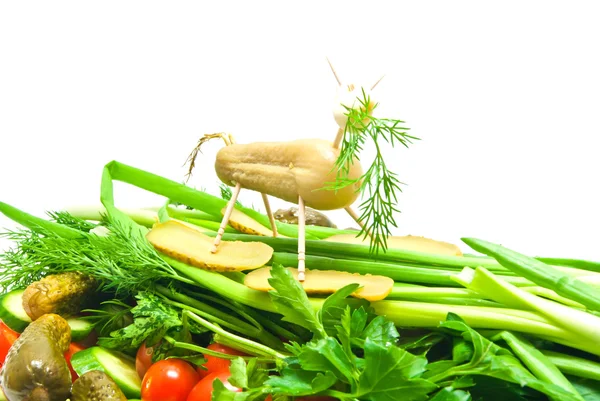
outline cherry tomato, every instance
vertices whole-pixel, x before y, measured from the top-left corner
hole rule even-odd
[[[231,362],[231,360],[208,355],[205,355],[206,363],[202,365],[204,368],[198,366],[197,371],[200,375],[203,378],[207,376],[212,373],[219,372],[223,370],[227,370],[228,372]],[[213,351],[222,353],[230,355],[242,356],[246,356],[247,354],[237,350],[221,344],[213,343],[206,347]]]
[[[65,358],[69,367],[71,373],[72,381],[74,382],[78,377],[77,373],[76,373],[71,364],[71,359],[73,355],[77,352],[78,352],[87,348],[83,345],[78,343],[71,343],[68,350],[65,354]]]
[[[152,364],[153,347],[146,347],[145,341],[138,350],[136,357],[136,369],[139,376],[142,379]]]
[[[141,392],[141,399],[144,401],[185,401],[194,387],[199,382],[200,377],[191,364],[181,359],[172,358],[159,361],[151,365],[143,378]]]
[[[215,372],[209,374],[205,377],[198,383],[196,385],[188,396],[187,401],[211,401],[212,397],[213,388],[213,384],[214,380],[218,379],[222,381],[226,388],[232,391],[236,392],[240,392],[243,390],[230,384],[228,380],[231,374],[228,367],[227,369]]]
[[[9,350],[13,344],[20,335],[19,333],[12,330],[4,323],[0,320],[0,365],[4,363]]]

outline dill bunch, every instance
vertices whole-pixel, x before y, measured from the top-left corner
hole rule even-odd
[[[139,291],[151,288],[158,282],[190,281],[180,275],[159,256],[151,244],[147,242],[137,227],[127,224],[121,220],[107,216],[106,226],[109,231],[108,235],[99,235],[83,231],[80,238],[66,238],[56,233],[39,227],[34,230],[28,229],[8,231],[1,235],[16,243],[14,247],[0,256],[0,287],[4,290],[15,288],[22,288],[50,274],[74,271],[85,273],[97,279],[100,284],[99,289],[120,296],[133,295]],[[64,213],[60,218],[75,222]]]

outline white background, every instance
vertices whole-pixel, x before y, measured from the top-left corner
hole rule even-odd
[[[372,82],[385,75],[377,90],[381,117],[402,118],[420,140],[409,149],[387,149],[388,162],[406,184],[399,200],[398,234],[422,235],[461,244],[460,237],[471,236],[498,242],[533,255],[600,259],[598,170],[598,136],[600,132],[600,26],[596,1],[397,1],[247,2],[61,1],[0,2],[0,200],[38,215],[70,205],[97,203],[102,165],[114,159],[182,182],[183,162],[201,134],[220,131],[231,132],[239,142],[286,140],[314,137],[333,138],[337,129],[331,113],[336,84],[325,58],[329,57],[344,81]],[[214,155],[222,145],[215,142],[206,147],[190,185],[215,190]],[[117,204],[125,206],[150,206],[163,201],[138,189],[118,185]],[[328,214],[342,227],[353,224],[342,212]],[[241,202],[260,204],[253,193],[242,192]],[[0,215],[0,227],[11,227],[11,223]],[[372,154],[369,148],[362,158],[365,165]],[[287,205],[274,200],[274,208]]]

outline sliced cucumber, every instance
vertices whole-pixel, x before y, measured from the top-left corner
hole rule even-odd
[[[141,398],[141,380],[137,372],[135,365],[135,359],[121,353],[103,348],[99,346],[95,346],[75,353],[72,357],[71,363],[74,370],[80,376],[91,370],[101,370],[111,377],[123,392],[128,399],[137,399]]]
[[[22,297],[25,290],[24,289],[14,290],[0,297],[0,320],[4,322],[8,327],[17,332],[21,333],[32,321],[25,311],[23,307]],[[82,318],[75,317],[66,319],[71,329],[71,338],[73,342],[82,340],[90,334],[94,327],[92,323]]]
[[[17,332],[21,332],[31,323],[31,319],[24,310],[22,302],[22,297],[25,290],[23,289],[17,289],[19,290],[14,290],[4,295],[0,299],[0,318],[8,327]]]
[[[67,321],[71,329],[71,341],[76,342],[84,339],[91,333],[94,328],[94,324],[85,319],[81,318],[74,318],[76,317],[67,319]]]
[[[0,401],[8,401],[8,399],[7,399],[1,386],[0,387]]]

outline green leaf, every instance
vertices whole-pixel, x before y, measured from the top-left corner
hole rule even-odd
[[[474,401],[531,401],[535,400],[544,401],[548,401],[546,396],[534,390],[527,387],[522,387],[517,384],[503,380],[488,376],[476,376],[472,377],[474,386],[469,391]]]
[[[231,361],[230,369],[231,375],[228,380],[233,386],[238,387],[244,389],[248,388],[248,382],[247,367],[246,363],[244,359],[240,357],[241,358],[236,358]]]
[[[577,377],[570,376],[568,377],[575,388],[585,401],[600,401],[600,381]]]
[[[450,387],[445,387],[436,393],[429,401],[467,401],[471,400],[471,395],[467,392],[463,390],[457,389]]]
[[[314,372],[303,370],[298,367],[289,366],[281,370],[280,376],[271,376],[266,380],[265,384],[271,387],[276,394],[281,393],[294,396],[311,395],[327,390],[337,382],[336,376],[330,372]]]
[[[449,314],[447,321],[442,323],[440,327],[461,336],[465,340],[473,344],[473,353],[471,358],[468,362],[449,368],[434,375],[427,375],[428,379],[435,382],[439,382],[452,377],[458,377],[466,375],[483,375],[493,377],[522,386],[527,386],[546,395],[555,400],[582,401],[575,395],[554,384],[544,382],[538,379],[528,370],[523,365],[510,351],[495,344],[478,333],[467,325],[457,315]]]
[[[345,311],[354,299],[350,300],[347,298],[360,287],[358,284],[350,284],[341,288],[326,298],[322,306],[317,315],[326,332],[331,336],[336,335],[336,327],[339,323],[342,316]],[[368,301],[364,301],[368,304]]]
[[[250,392],[235,392],[225,387],[225,386],[221,380],[217,378],[213,382],[213,391],[211,401],[244,401],[248,399],[251,394]]]
[[[447,336],[441,333],[437,332],[429,332],[419,336],[407,336],[405,335],[401,336],[397,342],[397,345],[402,348],[408,350],[421,350],[421,352],[426,353],[430,350],[435,346],[439,344],[447,338]]]
[[[393,322],[389,321],[383,316],[378,316],[371,321],[360,337],[365,340],[368,339],[373,342],[382,345],[386,345],[395,344],[400,336]]]
[[[268,371],[263,365],[258,363],[258,359],[252,359],[247,362],[246,372],[248,379],[248,388],[254,389],[263,386],[264,382],[268,379]]]
[[[428,394],[438,388],[435,384],[426,380],[418,378],[425,370],[427,363],[426,358],[414,355],[396,346],[387,347],[367,339],[365,343],[365,368],[362,373],[357,391],[361,398],[374,401],[411,400],[428,400]]]
[[[469,361],[473,358],[474,350],[472,344],[461,338],[455,338],[453,343],[452,354],[452,360],[457,363],[463,363]]]
[[[518,356],[521,361],[539,380],[562,387],[566,391],[571,393],[578,398],[579,395],[571,383],[552,362],[550,359],[536,348],[523,336],[519,334],[506,331],[502,331],[491,337],[491,341],[504,340],[512,350],[514,354]]]
[[[310,302],[306,293],[301,285],[291,274],[288,269],[279,264],[274,264],[271,268],[271,277],[268,281],[274,291],[269,291],[272,300],[277,309],[283,316],[283,320],[305,327],[312,331],[315,336],[319,338],[323,338],[327,336],[324,328],[317,316]]]
[[[299,363],[303,369],[309,371],[332,372],[340,381],[353,385],[356,383],[359,373],[353,363],[352,356],[347,354],[339,342],[333,338],[329,337],[315,342],[306,343],[298,357]]]
[[[180,318],[179,313],[176,309],[164,303],[156,296],[147,292],[140,292],[137,296],[137,305],[131,309],[134,319],[133,323],[119,330],[112,332],[110,337],[103,337],[98,340],[98,345],[113,349],[137,349],[144,341],[148,346],[152,346],[159,342],[169,330],[182,326],[182,322]]]

